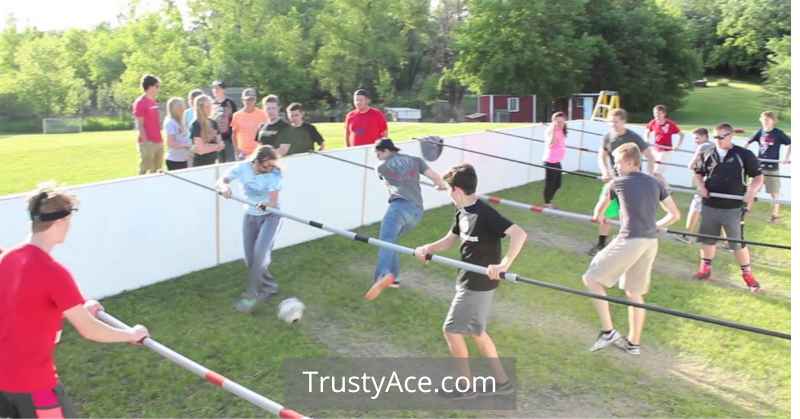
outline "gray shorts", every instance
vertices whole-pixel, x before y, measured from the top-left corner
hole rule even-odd
[[[768,194],[779,194],[781,187],[781,178],[773,176],[781,174],[779,170],[765,170],[761,170],[764,175],[764,183],[766,190]],[[765,176],[769,174],[771,176]]]
[[[457,284],[456,289],[456,293],[453,299],[443,326],[446,332],[455,334],[479,336],[485,331],[492,303],[495,290],[483,291],[476,291],[468,289],[465,285]]]
[[[720,236],[723,228],[727,238],[741,240],[741,224],[742,208],[721,209],[703,205],[699,233],[706,235]],[[716,244],[717,240],[702,237],[697,239],[700,243],[712,245]],[[730,242],[729,247],[734,250],[741,248],[741,243]]]

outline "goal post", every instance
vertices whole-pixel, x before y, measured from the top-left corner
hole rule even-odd
[[[78,117],[70,117],[66,118],[42,118],[42,130],[44,134],[61,133],[78,133],[82,132],[82,118]]]

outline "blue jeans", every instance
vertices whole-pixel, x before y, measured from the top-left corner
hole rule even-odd
[[[390,202],[381,224],[379,239],[388,242],[395,243],[399,237],[414,228],[421,221],[423,210],[411,202],[404,199],[396,199]],[[378,255],[378,260],[374,276],[375,281],[387,274],[392,274],[397,279],[399,272],[399,256],[396,252],[380,247]]]

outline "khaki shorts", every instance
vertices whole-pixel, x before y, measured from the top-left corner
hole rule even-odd
[[[159,170],[161,170],[164,159],[164,146],[162,142],[157,143],[149,141],[145,141],[137,144],[140,156],[139,174],[154,173]]]
[[[764,183],[766,190],[768,194],[780,194],[781,184],[781,178],[773,176],[771,175],[776,175],[780,174],[780,170],[764,170],[761,172],[765,175],[764,178]]]
[[[595,256],[584,275],[584,279],[594,281],[608,288],[614,286],[618,281],[620,288],[632,293],[644,295],[649,291],[652,267],[658,251],[658,238],[637,238],[629,239],[618,236]]]

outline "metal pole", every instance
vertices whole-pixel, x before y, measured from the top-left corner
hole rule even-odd
[[[297,419],[306,418],[306,416],[285,407],[229,379],[178,353],[149,337],[140,342],[144,346],[179,366],[215,385],[249,402],[258,407],[284,419]],[[98,311],[96,315],[98,319],[114,327],[121,329],[130,329],[128,325],[104,311]]]

